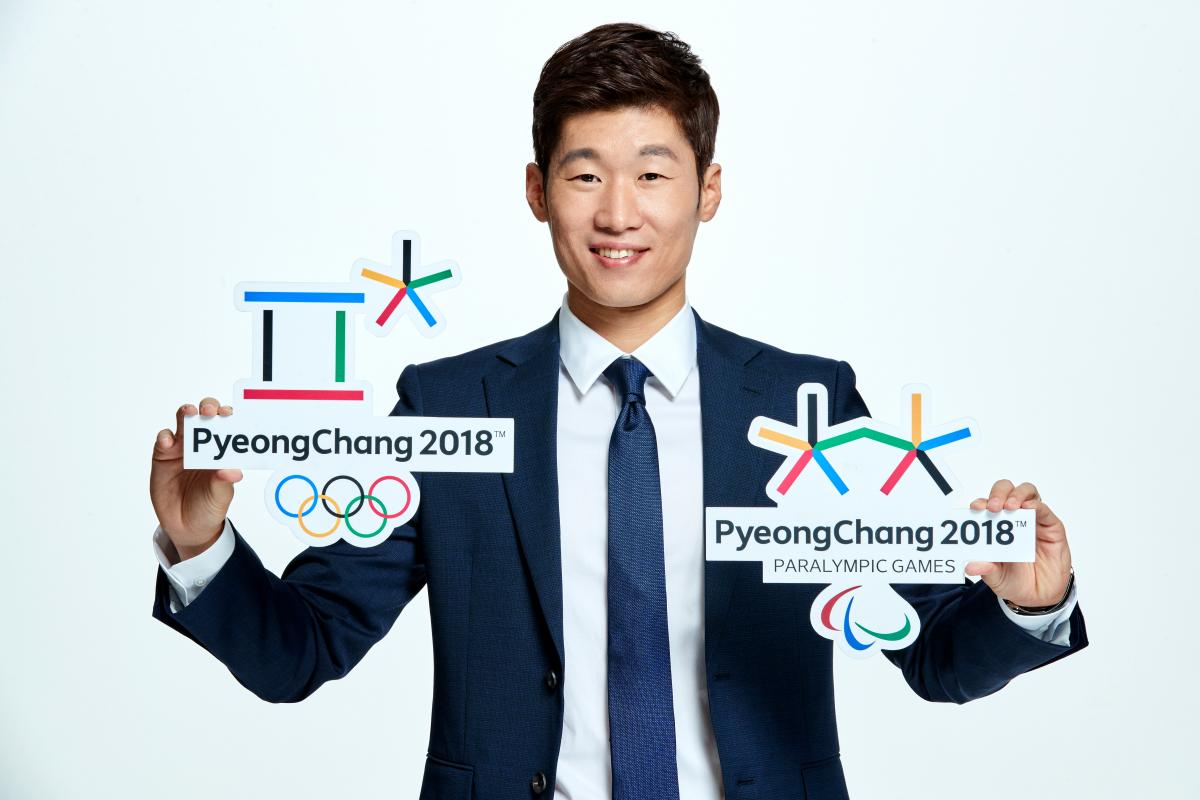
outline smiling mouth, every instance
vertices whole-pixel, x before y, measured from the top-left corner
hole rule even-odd
[[[601,248],[589,248],[592,252],[609,259],[620,260],[646,251],[649,248],[639,249],[623,249]]]
[[[627,267],[637,262],[640,258],[650,248],[640,249],[627,249],[602,248],[589,248],[603,268],[613,268]]]

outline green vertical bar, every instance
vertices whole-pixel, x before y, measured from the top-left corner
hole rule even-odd
[[[345,382],[345,356],[346,334],[346,313],[343,309],[336,312],[336,349],[335,382]]]

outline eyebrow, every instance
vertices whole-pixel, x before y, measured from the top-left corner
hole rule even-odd
[[[585,147],[571,150],[564,154],[558,164],[560,168],[575,160],[590,159],[597,159],[596,153],[593,149]]]
[[[596,151],[589,147],[572,149],[564,154],[557,164],[560,169],[572,161],[590,159],[598,159]],[[654,144],[643,146],[638,153],[640,157],[662,156],[676,161],[680,161],[674,152],[667,145]]]
[[[644,145],[639,152],[639,155],[643,157],[652,156],[660,156],[667,157],[675,161],[679,160],[675,153],[666,145],[656,145]]]

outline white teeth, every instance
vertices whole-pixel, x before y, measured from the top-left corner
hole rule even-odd
[[[616,259],[628,257],[634,254],[636,251],[629,249],[618,250],[605,248],[598,248],[597,252],[601,255],[607,258],[614,258]]]

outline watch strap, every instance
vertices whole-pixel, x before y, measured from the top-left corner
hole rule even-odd
[[[1021,606],[1006,599],[1004,601],[1008,608],[1016,614],[1030,616],[1046,614],[1052,613],[1060,610],[1065,606],[1069,598],[1075,582],[1074,571],[1072,566],[1069,576],[1068,583],[1062,597],[1058,603],[1052,605],[1036,607]]]

